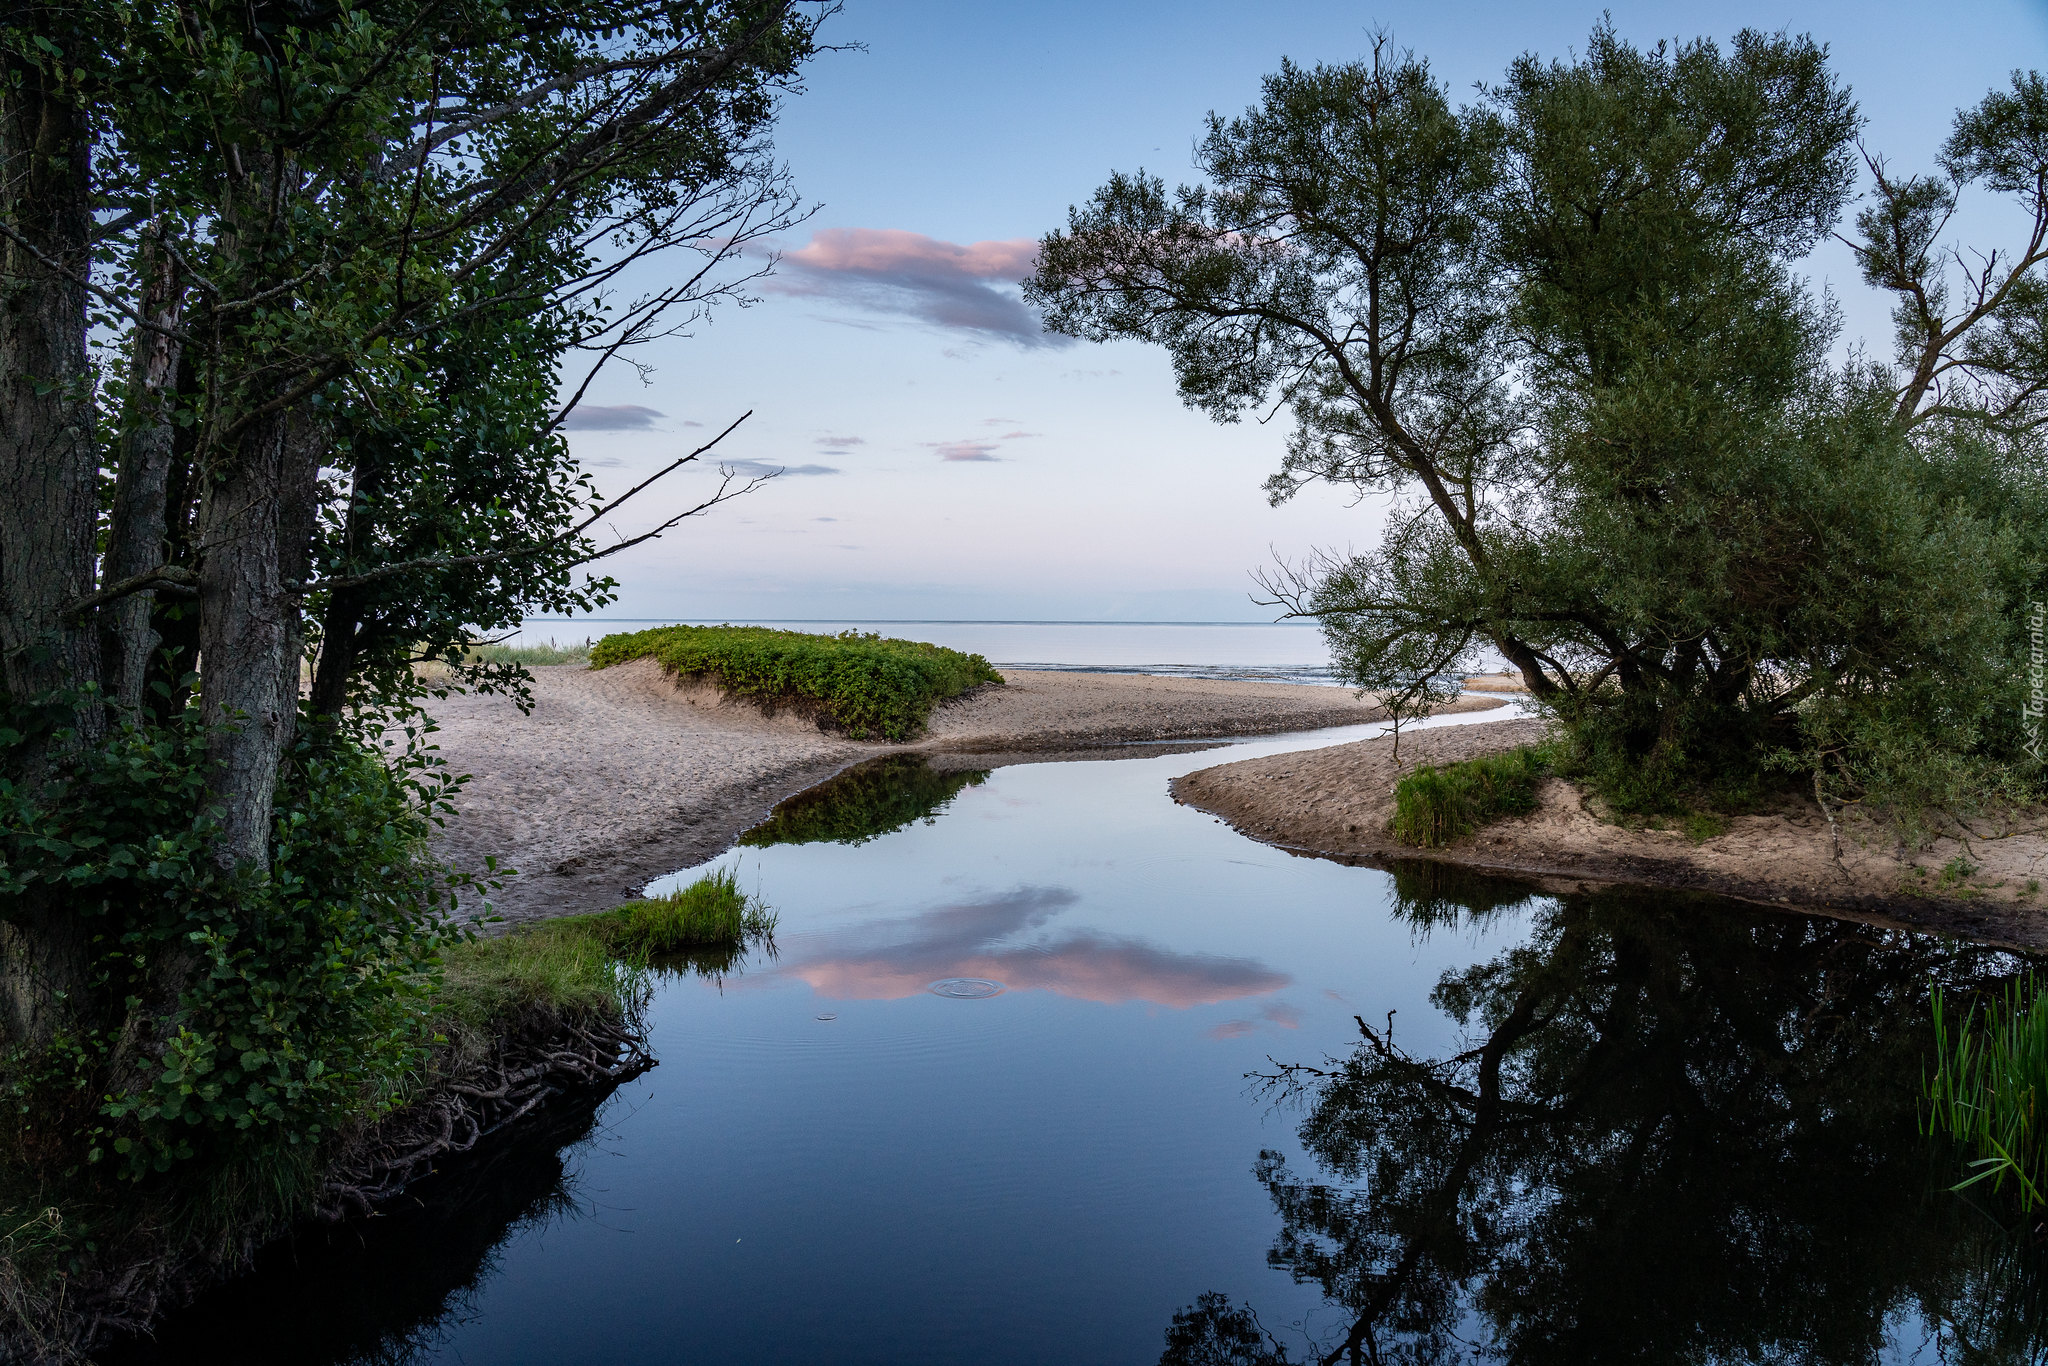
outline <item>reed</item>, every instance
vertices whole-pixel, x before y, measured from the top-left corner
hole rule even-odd
[[[1550,767],[1547,757],[1530,746],[1439,767],[1424,765],[1396,784],[1392,833],[1401,841],[1420,848],[1440,848],[1502,816],[1526,813],[1535,809],[1537,783]]]
[[[1995,1193],[2009,1190],[2025,1213],[2047,1205],[2048,1149],[2043,1143],[2041,1110],[2048,1087],[2048,1006],[2043,1006],[2035,979],[2011,982],[2003,994],[1973,1002],[1958,1021],[1939,990],[1932,995],[1935,1071],[1925,1082],[1924,1133],[1947,1135],[1963,1145],[1970,1174],[1955,1189],[1986,1186]]]

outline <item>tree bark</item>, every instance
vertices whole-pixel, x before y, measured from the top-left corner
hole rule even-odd
[[[103,730],[103,708],[85,689],[99,681],[96,633],[64,612],[66,605],[92,590],[97,506],[97,459],[92,430],[92,388],[86,348],[90,218],[88,133],[54,71],[14,56],[0,70],[0,215],[20,237],[0,239],[0,687],[13,704],[72,693],[54,729],[34,728],[4,756],[5,776],[34,790],[55,776],[64,754],[96,741]],[[40,889],[0,911],[0,1028],[8,1042],[38,1045],[67,1024],[85,997],[88,941],[73,898]]]
[[[318,468],[327,425],[302,406],[251,424],[206,481],[201,515],[203,555],[200,567],[200,648],[202,716],[208,737],[211,792],[222,823],[214,854],[222,867],[243,864],[267,871],[272,805],[281,763],[295,736],[303,639],[299,586],[309,570]]]
[[[175,385],[183,346],[166,332],[136,329],[106,555],[102,563],[101,582],[113,585],[167,561],[166,503],[176,430],[173,424]],[[151,658],[159,642],[152,625],[155,592],[137,592],[104,609],[102,650],[109,697],[123,716],[139,714]],[[164,328],[174,327],[180,315],[183,290],[175,266],[153,235],[145,239],[138,267],[146,285],[139,312]]]

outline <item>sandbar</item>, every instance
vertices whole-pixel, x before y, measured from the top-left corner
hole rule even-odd
[[[435,848],[453,867],[476,872],[490,858],[519,872],[491,900],[505,922],[610,908],[658,876],[714,858],[784,798],[860,760],[902,750],[982,755],[989,764],[1096,751],[1131,743],[1182,742],[1319,729],[1382,719],[1380,708],[1347,689],[1282,683],[1013,669],[1005,685],[980,688],[935,710],[927,735],[910,746],[855,742],[794,714],[768,715],[704,686],[680,686],[645,659],[597,671],[577,665],[534,667],[530,714],[499,697],[457,695],[433,704],[434,741],[454,773],[471,775]],[[1490,699],[1468,699],[1458,710],[1500,705]]]

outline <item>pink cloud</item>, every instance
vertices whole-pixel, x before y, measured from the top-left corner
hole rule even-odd
[[[1251,1021],[1239,1019],[1227,1021],[1218,1025],[1209,1031],[1207,1036],[1212,1039],[1222,1040],[1239,1037],[1252,1033],[1258,1027]]]
[[[943,276],[948,275],[974,280],[1018,281],[1034,267],[1038,243],[1031,238],[980,241],[962,246],[901,229],[819,229],[808,246],[782,256],[785,263],[813,271]]]
[[[1034,267],[1037,243],[1028,237],[957,244],[900,229],[835,228],[818,230],[807,245],[781,255],[777,275],[763,287],[784,294],[830,297],[870,311],[913,317],[925,323],[1031,346],[1064,346],[1070,339],[1049,335],[1013,289]]]
[[[1303,1019],[1301,1012],[1295,1007],[1283,1001],[1273,1001],[1265,1005],[1260,1012],[1263,1017],[1279,1027],[1287,1029],[1298,1029]]]
[[[1038,929],[1077,898],[1063,889],[1023,889],[983,901],[943,907],[913,919],[881,923],[851,932],[776,971],[808,982],[820,995],[838,999],[898,999],[924,992],[932,981],[948,977],[981,977],[1003,982],[1012,990],[1041,990],[1071,998],[1109,1004],[1139,1001],[1181,1009],[1270,994],[1288,985],[1291,979],[1252,960],[1173,952],[1136,939],[1083,931],[1019,941],[1022,935]]]

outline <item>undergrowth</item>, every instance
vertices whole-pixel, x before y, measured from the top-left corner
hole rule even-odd
[[[359,1088],[353,1115],[335,1116],[324,1143],[244,1148],[231,1160],[190,1160],[142,1181],[114,1180],[104,1164],[37,1163],[17,1149],[0,1162],[0,1359],[84,1360],[80,1349],[101,1333],[147,1327],[159,1299],[233,1269],[256,1248],[312,1213],[339,1156],[376,1124],[396,1120],[511,1036],[531,1035],[551,1020],[633,1022],[647,999],[649,961],[686,955],[683,965],[710,976],[732,971],[748,945],[771,945],[775,915],[739,889],[734,873],[720,870],[666,896],[639,900],[609,912],[544,921],[497,936],[444,938],[436,961],[422,967],[410,1069]]]
[[[769,709],[786,707],[813,712],[858,740],[878,735],[892,741],[908,740],[922,732],[934,706],[975,687],[1004,681],[983,657],[928,644],[851,631],[835,635],[810,634],[762,627],[677,625],[603,637],[591,652],[591,667],[602,668],[640,658],[654,658],[673,676],[714,681],[727,695],[751,700]]]
[[[2044,1105],[2048,1105],[2048,1006],[2042,1003],[2038,984],[2031,978],[2011,984],[2004,995],[1972,1004],[1959,1021],[1948,1011],[1941,992],[1933,995],[1935,1071],[1925,1083],[1924,1131],[1953,1137],[1964,1148],[1969,1175],[1956,1189],[1987,1185],[1993,1193],[2009,1193],[2026,1215],[2048,1206],[2048,1143],[2043,1143]]]
[[[1535,810],[1537,782],[1550,770],[1551,761],[1542,750],[1526,746],[1501,754],[1461,761],[1441,767],[1424,765],[1399,781],[1396,787],[1392,832],[1399,840],[1419,848],[1440,848],[1498,818]]]

